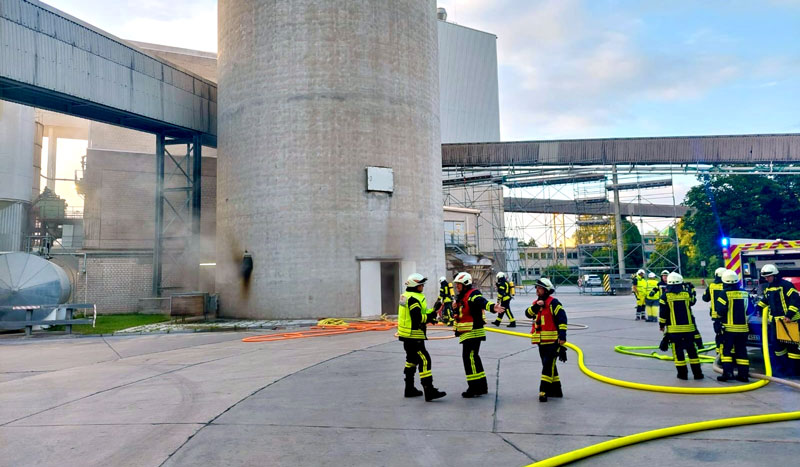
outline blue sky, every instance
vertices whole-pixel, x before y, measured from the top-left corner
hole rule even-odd
[[[451,21],[498,35],[501,135],[504,140],[800,132],[800,0],[629,1],[613,0],[440,0],[439,6],[447,8]],[[210,51],[216,51],[216,0],[50,0],[51,5],[123,38]]]

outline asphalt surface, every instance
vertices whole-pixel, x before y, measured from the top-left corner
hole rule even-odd
[[[536,350],[527,339],[490,333],[481,350],[491,391],[479,399],[462,399],[459,394],[466,388],[458,341],[451,339],[429,341],[435,385],[449,393],[444,399],[428,403],[420,398],[402,398],[404,352],[392,332],[376,332],[266,343],[242,343],[241,338],[258,333],[221,332],[141,336],[4,338],[0,340],[0,465],[47,465],[180,466],[186,465],[265,466],[329,465],[344,466],[519,466],[612,438],[671,425],[727,417],[800,410],[800,393],[774,383],[752,392],[730,395],[700,396],[651,393],[615,387],[589,379],[578,370],[574,353],[566,364],[558,363],[566,397],[539,404],[537,397],[541,364]],[[657,345],[661,337],[656,324],[633,321],[633,297],[584,296],[564,291],[560,297],[572,322],[590,326],[586,330],[570,330],[567,339],[585,349],[588,366],[599,373],[622,379],[663,385],[718,386],[714,372],[704,364],[705,381],[679,381],[672,363],[614,354],[613,345]],[[639,444],[590,458],[576,465],[757,465],[796,465],[800,456],[800,421],[701,432]],[[706,341],[713,336],[704,303],[696,309]],[[511,307],[518,312],[532,297],[517,296]],[[440,328],[429,335],[450,336]]]

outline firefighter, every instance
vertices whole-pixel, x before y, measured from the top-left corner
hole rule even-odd
[[[716,314],[715,309],[717,302],[717,297],[723,288],[722,277],[723,273],[728,270],[723,267],[718,267],[714,273],[714,281],[708,284],[708,285],[702,296],[702,300],[709,303],[710,308],[709,313],[713,320]],[[723,349],[722,350],[723,340],[720,326],[715,326],[715,342],[718,355],[722,355]]]
[[[677,370],[677,378],[684,380],[688,380],[688,372],[684,352],[688,354],[690,364],[694,379],[704,379],[695,345],[696,343],[697,330],[691,310],[691,294],[684,285],[683,277],[678,272],[672,272],[668,276],[666,293],[661,296],[660,303],[659,326],[672,346],[674,360]]]
[[[647,293],[645,298],[646,314],[646,322],[658,322],[659,306],[659,302],[661,293],[655,273],[648,273],[648,278],[646,282],[646,287]]]
[[[506,326],[510,328],[516,327],[515,319],[510,309],[510,302],[512,298],[512,283],[507,278],[505,272],[498,272],[496,276],[497,281],[496,284],[496,288],[500,304],[506,311],[502,313],[499,313],[492,324],[496,326],[500,326],[504,313],[509,317],[509,324]]]
[[[733,379],[734,357],[738,372],[735,379],[744,382],[749,382],[749,361],[746,347],[748,334],[747,313],[749,294],[740,287],[738,273],[726,269],[722,274],[721,281],[724,289],[716,293],[716,303],[713,316],[715,332],[722,337],[722,354],[721,359],[724,373],[716,379],[720,381],[727,381]]]
[[[662,291],[666,289],[668,275],[669,271],[665,269],[661,271],[660,276],[661,279],[658,284]]]
[[[778,268],[773,264],[767,264],[761,268],[761,276],[765,278],[767,286],[764,290],[764,297],[758,304],[762,311],[761,316],[774,320],[776,327],[792,321],[800,321],[800,294],[790,282],[780,276]],[[800,351],[797,344],[786,344],[778,341],[774,354],[778,358],[776,362],[778,367],[787,367],[800,376]],[[788,356],[789,362],[784,361]]]
[[[454,305],[455,333],[462,347],[462,357],[468,388],[461,395],[465,398],[473,398],[488,393],[488,385],[481,359],[479,354],[481,342],[486,340],[486,332],[484,328],[485,320],[484,312],[489,311],[498,314],[505,310],[500,305],[486,300],[478,289],[473,287],[471,274],[461,271],[454,280],[457,293]]]
[[[454,321],[452,315],[452,311],[453,291],[452,284],[448,283],[445,276],[439,277],[440,286],[438,300],[442,305],[441,309],[440,322],[452,327]]]
[[[560,302],[552,295],[555,289],[551,281],[542,277],[535,282],[537,296],[537,300],[525,311],[525,315],[533,320],[532,333],[532,344],[538,344],[540,357],[543,365],[539,390],[539,402],[546,402],[549,397],[563,397],[561,384],[556,365],[556,357],[566,363],[566,348],[562,345],[566,343],[567,315]]]
[[[427,278],[417,273],[410,275],[405,283],[406,289],[400,298],[398,313],[398,330],[399,340],[403,342],[403,346],[406,353],[405,373],[405,397],[417,397],[424,394],[414,387],[414,375],[418,366],[426,402],[446,396],[445,392],[439,390],[433,386],[431,369],[432,363],[430,355],[425,348],[426,332],[426,326],[428,322],[433,322],[436,316],[435,310],[426,308],[426,300],[423,290]]]
[[[637,272],[632,285],[634,294],[636,298],[636,316],[635,320],[645,320],[646,316],[645,313],[646,307],[645,303],[647,291],[646,286],[645,271],[641,269],[637,271]]]

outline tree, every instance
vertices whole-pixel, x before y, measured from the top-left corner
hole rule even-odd
[[[586,264],[593,266],[603,264],[610,259],[612,270],[616,271],[617,262],[616,231],[613,221],[604,224],[588,225],[579,225],[574,235],[577,244],[609,243],[609,246],[586,251],[589,257],[584,259]],[[623,234],[623,247],[625,258],[625,270],[635,270],[641,267],[643,263],[642,246],[642,238],[637,226],[623,216],[621,223]],[[591,220],[591,216],[581,216],[578,220]]]
[[[685,218],[683,224],[692,237],[696,250],[689,254],[689,271],[700,272],[699,261],[707,261],[706,270],[712,270],[712,264],[723,265],[720,243],[720,236],[751,238],[771,238],[800,239],[800,217],[797,210],[800,205],[800,184],[795,177],[751,175],[702,175],[697,178],[704,183],[689,190],[684,203],[691,209]]]

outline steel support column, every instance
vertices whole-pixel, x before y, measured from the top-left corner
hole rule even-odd
[[[161,133],[156,135],[156,152],[155,156],[156,162],[155,219],[154,232],[155,230],[153,257],[152,296],[156,297],[160,296],[161,289],[162,267],[161,258],[162,254],[163,216],[163,194],[165,170],[165,135]]]
[[[202,152],[201,135],[195,134],[193,138],[192,181],[192,201],[191,205],[192,211],[192,240],[196,243],[196,237],[200,235],[201,223],[201,190]]]
[[[614,216],[617,248],[618,262],[618,267],[621,280],[625,273],[625,258],[623,240],[623,235],[621,219],[620,198],[617,170],[616,165],[612,165],[612,183],[614,195]]]
[[[201,198],[202,140],[200,134],[178,137],[168,137],[163,134],[157,134],[156,155],[156,199],[152,294],[155,298],[160,296],[165,288],[186,288],[187,272],[196,266],[194,247],[200,234],[201,218]],[[169,259],[171,265],[180,268],[171,272],[169,276],[183,279],[181,284],[163,285],[165,258]],[[168,148],[182,147],[180,152]],[[169,209],[165,214],[165,206]]]

